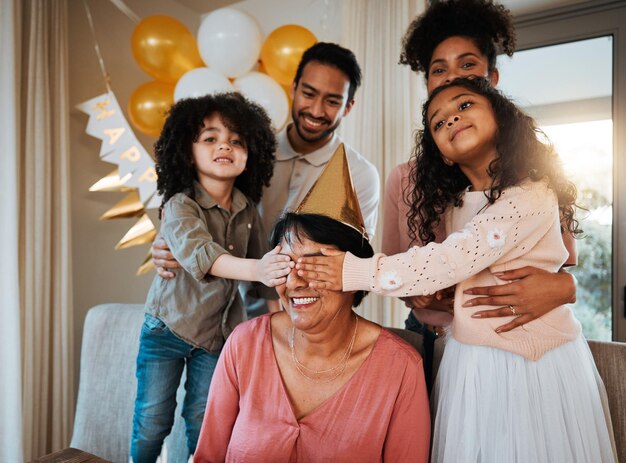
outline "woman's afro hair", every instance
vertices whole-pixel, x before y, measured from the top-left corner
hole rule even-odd
[[[516,40],[512,17],[509,10],[502,5],[496,4],[491,0],[443,0],[432,4],[424,13],[413,20],[404,36],[400,64],[408,64],[413,71],[427,72],[433,52],[438,45],[447,38],[454,36],[465,36],[474,39],[481,52],[489,58],[489,70],[494,70],[497,50],[511,56],[515,50]]]

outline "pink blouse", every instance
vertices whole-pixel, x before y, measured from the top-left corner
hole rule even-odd
[[[354,462],[428,462],[430,427],[429,409],[421,357],[412,347],[383,328],[369,356],[349,381],[329,399],[300,420],[296,419],[279,371],[273,348],[269,314],[240,324],[228,339],[220,357],[211,385],[206,411],[194,460],[198,462]]]

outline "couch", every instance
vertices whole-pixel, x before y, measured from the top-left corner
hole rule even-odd
[[[129,448],[134,401],[136,390],[135,365],[140,330],[144,317],[143,306],[130,304],[103,304],[90,309],[85,320],[81,356],[79,391],[71,447],[77,448],[114,462],[128,462]],[[589,344],[601,376],[606,386],[620,462],[626,462],[626,343],[589,341]],[[180,415],[180,407],[177,407],[173,430],[166,440],[168,463],[185,463],[188,459],[183,421]],[[391,330],[419,349],[421,342],[419,335],[403,330]],[[436,355],[440,355],[443,349],[442,343],[438,341],[435,345]],[[183,386],[178,391],[178,404],[182,404]],[[435,359],[435,367],[439,362]]]

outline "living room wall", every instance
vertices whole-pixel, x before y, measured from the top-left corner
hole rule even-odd
[[[90,186],[113,170],[115,166],[99,160],[100,140],[85,134],[88,117],[77,109],[71,111],[70,130],[71,144],[73,281],[76,367],[78,371],[84,319],[88,310],[95,305],[110,302],[143,303],[154,274],[135,276],[136,271],[150,250],[146,244],[115,252],[114,247],[137,219],[118,219],[100,222],[99,217],[123,197],[126,193],[88,192]],[[152,79],[140,70],[133,57],[130,46],[131,37],[135,24],[109,1],[89,1],[96,36],[105,65],[111,80],[111,87],[124,112],[133,89]],[[340,10],[338,3],[321,0],[248,0],[230,5],[247,13],[256,19],[264,36],[280,25],[299,24],[311,30],[320,40],[339,41]],[[69,42],[70,104],[73,106],[106,92],[83,2],[73,0],[69,5]],[[203,13],[174,0],[124,0],[129,8],[141,18],[152,15],[160,14],[177,18],[195,35]],[[151,153],[155,139],[135,132],[144,147]],[[212,2],[205,2],[209,9]]]

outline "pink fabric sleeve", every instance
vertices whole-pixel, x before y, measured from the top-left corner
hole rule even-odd
[[[383,453],[383,462],[406,462],[427,463],[429,457],[430,435],[431,424],[430,426],[429,404],[423,369],[423,363],[420,358],[419,362],[408,364],[403,378],[400,392],[397,398],[385,441]]]
[[[234,353],[233,339],[237,338],[236,331],[228,338],[219,358],[212,380],[202,426],[194,458],[194,463],[215,462],[224,462],[230,441],[233,428],[239,412],[239,392]]]
[[[399,202],[402,201],[402,188],[401,183],[402,171],[401,166],[396,166],[388,176],[385,188],[383,211],[383,231],[381,248],[383,253],[389,255],[399,253],[406,250],[401,248],[401,244],[399,224]]]
[[[458,283],[495,264],[520,258],[542,238],[558,219],[558,208],[556,196],[545,184],[537,182],[527,189],[506,190],[499,199],[484,212],[477,215],[461,230],[448,236],[442,244],[431,243],[423,247],[413,247],[406,252],[392,256],[378,254],[368,259],[360,259],[347,252],[343,266],[343,291],[366,290],[390,296],[403,297],[413,295],[429,295]]]

